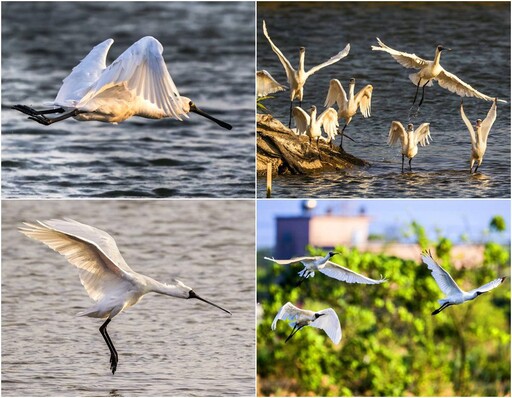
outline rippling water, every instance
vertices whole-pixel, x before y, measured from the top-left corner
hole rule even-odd
[[[4,197],[254,197],[254,2],[40,2],[34,3],[12,2],[2,4],[2,192]],[[111,62],[129,46],[146,34],[156,37],[164,47],[164,58],[181,95],[192,98],[197,105],[220,119],[233,124],[233,131],[228,131],[195,114],[182,122],[173,119],[153,120],[134,118],[117,125],[94,122],[82,123],[71,119],[46,127],[26,119],[25,115],[10,109],[13,104],[23,103],[40,109],[45,102],[53,101],[63,79],[94,45],[110,37],[115,40],[106,63]]]
[[[255,396],[254,264],[254,202],[250,201],[4,201],[2,209],[2,396]],[[163,282],[178,278],[191,287],[200,295],[232,311],[231,317],[215,308],[195,300],[184,300],[154,294],[144,298],[137,305],[116,317],[109,326],[109,333],[119,353],[118,370],[113,377],[109,370],[109,352],[98,330],[102,320],[75,317],[76,313],[92,304],[80,282],[75,268],[62,257],[42,244],[28,239],[15,230],[22,221],[69,216],[107,231],[115,238],[124,258],[133,269]]]
[[[349,3],[345,2],[317,3],[258,3],[258,69],[267,69],[280,83],[286,83],[284,70],[262,33],[262,19],[266,20],[270,36],[296,69],[298,62],[298,47],[306,46],[306,70],[325,61],[350,43],[351,51],[346,58],[310,77],[305,85],[303,109],[317,104],[322,110],[330,78],[339,78],[347,91],[349,78],[356,77],[356,92],[367,84],[373,84],[372,115],[368,120],[358,114],[345,131],[358,142],[343,140],[346,151],[370,162],[373,167],[311,176],[277,176],[273,182],[273,197],[510,197],[510,8],[510,3]],[[398,120],[405,124],[415,91],[407,76],[414,71],[403,68],[389,54],[371,51],[370,46],[376,43],[375,36],[394,49],[413,53],[431,60],[437,43],[453,49],[443,54],[441,62],[446,69],[485,94],[502,98],[509,102],[499,106],[497,119],[491,131],[485,158],[476,176],[469,175],[470,138],[459,112],[460,100],[458,96],[441,88],[435,82],[433,88],[427,88],[423,105],[414,123],[430,122],[433,141],[428,147],[420,147],[418,155],[413,160],[413,173],[401,173],[401,153],[399,147],[388,147],[386,143],[391,121]],[[276,98],[265,102],[271,113],[284,122],[288,123],[289,91],[276,94]],[[466,114],[472,120],[485,117],[492,103],[467,97],[464,101]],[[258,179],[258,196],[265,196],[265,180]]]

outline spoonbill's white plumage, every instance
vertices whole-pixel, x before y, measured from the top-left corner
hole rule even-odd
[[[462,118],[468,129],[471,139],[472,148],[470,162],[470,173],[475,173],[481,164],[486,150],[488,136],[491,128],[496,119],[497,113],[497,99],[495,99],[486,117],[482,122],[481,118],[476,120],[475,126],[472,126],[464,111],[462,99],[461,102],[460,109]],[[473,171],[474,162],[478,163]]]
[[[422,86],[422,97],[419,104],[420,107],[424,98],[424,90],[425,86],[432,86],[434,80],[436,80],[440,86],[462,97],[475,97],[488,101],[492,101],[493,97],[485,95],[475,89],[470,85],[466,83],[453,74],[445,70],[440,64],[441,51],[446,50],[451,50],[439,45],[436,48],[433,60],[426,60],[412,54],[395,50],[387,46],[378,37],[377,39],[379,46],[372,46],[372,50],[379,51],[383,51],[389,53],[398,63],[407,68],[419,69],[418,72],[409,75],[410,80],[417,86],[416,93],[413,102],[414,106],[420,86]]]
[[[277,82],[268,71],[264,70],[259,70],[261,71],[257,71],[257,98],[262,97],[278,92],[283,91],[287,89],[287,87]]]
[[[124,310],[134,305],[146,294],[152,292],[185,299],[196,298],[231,314],[228,310],[198,296],[191,288],[176,280],[170,285],[161,283],[149,277],[136,272],[129,267],[123,258],[113,238],[105,232],[91,226],[70,219],[60,220],[37,221],[38,224],[24,223],[26,227],[20,227],[20,231],[28,237],[41,242],[62,255],[73,265],[78,268],[80,280],[88,294],[97,303],[88,309],[79,313],[78,316],[87,316],[95,318],[107,318],[99,329],[109,348],[111,355],[110,359],[112,374],[116,371],[118,360],[117,353],[106,329],[112,318]]]
[[[295,107],[293,110],[293,115],[297,128],[297,134],[306,134],[310,139],[310,143],[312,139],[316,139],[318,146],[318,141],[322,134],[322,126],[330,141],[334,138],[337,132],[338,124],[338,118],[335,109],[329,108],[317,117],[317,110],[316,106],[312,106],[309,114],[299,107]]]
[[[286,259],[278,260],[273,258],[265,257],[263,258],[281,265],[287,265],[298,262],[302,263],[305,268],[298,273],[301,278],[298,283],[298,286],[306,279],[315,275],[315,271],[318,271],[332,278],[348,283],[371,284],[379,284],[385,282],[386,279],[375,280],[362,275],[340,265],[332,262],[329,260],[335,255],[340,253],[330,251],[325,257],[320,256],[298,257],[290,259]]]
[[[290,90],[290,110],[289,127],[291,127],[291,121],[293,102],[294,98],[298,98],[300,107],[302,105],[304,85],[309,77],[321,69],[339,61],[348,55],[350,50],[350,44],[347,44],[345,48],[327,61],[312,68],[308,71],[305,71],[304,60],[305,62],[305,48],[301,46],[299,53],[299,65],[296,71],[288,60],[273,42],[270,37],[267,30],[265,21],[263,21],[263,32],[270,44],[272,49],[279,59],[285,70]]]
[[[409,166],[412,171],[412,164],[411,166],[412,158],[418,153],[418,144],[422,146],[429,145],[429,139],[433,139],[430,135],[429,123],[422,123],[415,131],[413,124],[409,123],[406,131],[402,124],[400,121],[393,121],[388,136],[388,145],[394,145],[399,140],[401,141],[402,149],[402,173],[404,168],[404,158],[405,156],[409,158]]]
[[[180,96],[162,57],[163,47],[159,41],[152,37],[147,36],[134,43],[111,64],[107,68],[106,63],[107,54],[114,41],[109,39],[95,46],[89,53],[72,71],[65,79],[53,103],[54,108],[40,111],[36,110],[24,105],[16,105],[12,108],[29,115],[29,119],[47,125],[72,117],[80,121],[97,121],[115,123],[121,122],[133,116],[138,116],[151,119],[174,118],[181,120],[182,116],[187,117],[188,113],[193,112],[210,119],[226,129],[232,129],[230,125],[211,116],[198,108],[189,98]],[[47,118],[45,114],[59,113],[63,115],[53,118]]]
[[[345,124],[341,132],[341,140],[340,148],[342,148],[343,136],[345,128],[346,128],[359,109],[364,118],[370,117],[371,109],[371,101],[373,86],[369,84],[364,87],[355,95],[355,79],[351,77],[349,84],[349,94],[348,97],[341,83],[338,79],[332,79],[330,82],[329,88],[324,106],[329,107],[336,103],[338,106],[338,119],[345,119]]]
[[[422,260],[427,266],[439,287],[446,297],[445,299],[438,300],[441,307],[431,313],[434,316],[449,306],[454,305],[461,304],[467,301],[472,300],[484,293],[488,292],[501,284],[507,277],[501,277],[468,292],[462,291],[452,278],[449,273],[444,270],[433,258],[430,252],[424,251],[421,256]]]
[[[294,328],[285,341],[286,342],[290,339],[301,329],[306,326],[310,326],[324,330],[331,340],[336,344],[340,343],[342,336],[342,332],[338,316],[332,308],[325,309],[317,312],[300,309],[288,301],[285,305],[283,305],[274,319],[271,328],[275,331],[277,324],[277,320],[292,321],[288,324]]]

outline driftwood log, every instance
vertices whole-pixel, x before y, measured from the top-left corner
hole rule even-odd
[[[340,150],[338,146],[331,148],[330,144],[320,141],[318,147],[314,139],[310,145],[309,137],[303,135],[299,136],[285,126],[278,120],[267,114],[257,114],[257,169],[258,175],[265,175],[267,170],[267,163],[272,163],[272,174],[306,174],[327,171],[341,170],[358,166],[363,168],[371,165],[367,162]]]

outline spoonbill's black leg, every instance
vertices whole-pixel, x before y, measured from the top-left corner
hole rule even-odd
[[[446,308],[452,305],[451,303],[446,303],[444,304],[439,308],[433,312],[432,311],[432,315],[436,315],[437,314]]]
[[[86,113],[86,112],[78,110],[79,109],[75,109],[58,117],[54,118],[47,118],[46,116],[42,115],[35,115],[29,116],[29,119],[33,120],[41,124],[45,125],[49,125],[75,116],[81,113]]]
[[[421,81],[421,79],[419,79],[417,86],[417,88],[413,101],[411,108],[413,106],[417,98],[417,96],[418,94]]]
[[[294,100],[290,101],[289,117],[289,123],[288,127],[291,128],[291,123],[292,113],[293,101]]]
[[[25,105],[18,104],[13,106],[12,107],[12,108],[30,116],[35,116],[49,114],[58,113],[62,113],[66,111],[62,108],[56,108],[52,109],[42,110],[39,111]]]
[[[412,162],[412,158],[410,158],[409,161],[409,167],[410,171],[412,171],[412,167],[411,162]]]
[[[402,153],[402,174],[404,171],[404,156]]]
[[[297,287],[301,285],[302,283],[306,278],[305,276],[302,276],[299,280],[296,285]]]
[[[423,85],[422,90],[422,97],[420,101],[418,107],[418,111],[424,99],[425,86],[429,83],[430,80],[429,80]]]
[[[473,172],[473,174],[476,173],[477,170],[479,166],[478,163]]]
[[[118,355],[112,342],[107,332],[107,326],[110,322],[111,320],[109,317],[102,325],[99,329],[100,333],[101,333],[109,349],[111,354],[110,360],[112,373],[114,374],[116,370],[118,362]]]
[[[285,343],[293,337],[303,326],[301,326],[297,328],[297,325],[295,325],[291,333],[287,338],[285,341]]]

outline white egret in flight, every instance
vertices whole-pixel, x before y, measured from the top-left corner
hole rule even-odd
[[[355,272],[338,264],[334,263],[330,260],[333,256],[340,253],[330,251],[325,257],[320,256],[298,257],[290,259],[277,260],[277,259],[266,257],[263,258],[281,265],[287,265],[298,262],[302,263],[305,268],[298,273],[301,278],[297,284],[298,286],[306,279],[315,275],[315,271],[318,271],[332,278],[348,283],[371,284],[379,284],[385,282],[386,279],[375,280],[362,275]]]
[[[401,122],[397,121],[393,121],[388,136],[388,145],[394,145],[399,140],[401,141],[402,149],[401,148],[402,156],[402,173],[404,170],[404,158],[405,156],[409,158],[409,168],[412,172],[412,164],[411,166],[412,158],[418,153],[418,144],[422,146],[429,145],[429,139],[433,139],[430,135],[429,123],[422,123],[415,131],[413,124],[409,123],[406,131]]]
[[[345,119],[345,124],[341,132],[341,141],[340,148],[342,148],[343,137],[345,129],[351,121],[359,109],[364,118],[370,117],[371,107],[371,101],[373,86],[369,84],[364,87],[356,94],[354,93],[355,87],[355,79],[351,78],[349,82],[349,93],[348,97],[341,83],[338,79],[332,79],[330,82],[329,88],[324,106],[329,107],[336,103],[338,106],[338,119]]]
[[[322,126],[331,142],[336,134],[338,126],[338,118],[335,109],[329,108],[317,117],[317,110],[316,106],[312,106],[310,110],[310,114],[306,113],[302,108],[296,106],[293,110],[293,114],[297,129],[298,134],[306,134],[310,139],[310,144],[312,139],[316,139],[317,145],[318,147],[318,141],[322,134]]]
[[[20,232],[33,239],[41,242],[62,255],[73,265],[78,268],[80,280],[88,294],[97,303],[76,315],[106,319],[99,329],[111,353],[110,359],[111,371],[115,373],[118,362],[118,354],[107,332],[107,326],[114,317],[124,310],[134,305],[146,294],[152,292],[185,299],[198,299],[231,314],[231,312],[199,296],[189,287],[175,279],[173,284],[164,284],[131,269],[124,260],[113,238],[104,231],[70,219],[44,221],[37,224],[24,223],[26,227],[20,227]]]
[[[286,90],[287,87],[277,82],[267,70],[261,70],[256,72],[257,78],[257,97],[264,97],[270,94]]]
[[[491,128],[496,119],[497,113],[497,99],[495,99],[486,117],[483,121],[481,119],[477,119],[475,124],[473,127],[466,116],[463,107],[463,103],[461,99],[460,109],[462,118],[470,133],[472,148],[470,162],[470,173],[475,173],[482,162],[486,149],[488,136]],[[474,162],[478,163],[473,171]]]
[[[188,98],[180,95],[168,71],[162,55],[163,47],[159,41],[150,36],[146,36],[132,45],[107,67],[106,62],[107,54],[114,40],[108,39],[95,46],[89,53],[72,71],[65,79],[53,103],[54,108],[39,111],[24,105],[16,105],[12,108],[28,115],[30,119],[47,126],[71,117],[80,121],[97,121],[115,123],[121,122],[133,116],[138,116],[151,119],[174,118],[179,119],[191,112],[198,114],[213,121],[222,127],[230,130],[232,126],[211,116],[200,109]],[[50,119],[44,115],[58,113],[63,115]]]
[[[446,298],[437,301],[442,305],[431,314],[435,315],[451,305],[461,304],[467,301],[475,299],[476,297],[493,289],[500,285],[507,277],[501,277],[490,282],[480,287],[467,292],[461,290],[452,278],[439,264],[435,262],[430,252],[424,251],[421,256],[422,260],[427,266],[439,287],[446,297]]]
[[[445,50],[452,50],[439,45],[437,46],[435,51],[434,60],[426,60],[412,54],[395,50],[387,46],[378,37],[377,39],[379,46],[372,46],[372,50],[388,52],[398,63],[407,68],[419,69],[418,72],[409,75],[410,80],[417,86],[416,93],[413,102],[413,106],[416,100],[420,86],[422,86],[422,96],[418,106],[419,109],[423,101],[425,85],[432,86],[434,80],[436,80],[440,86],[462,97],[466,96],[479,98],[488,101],[493,101],[492,97],[483,94],[451,73],[445,70],[440,64],[441,52]]]
[[[291,128],[291,121],[293,101],[297,97],[299,101],[299,106],[302,106],[303,94],[303,90],[307,79],[316,72],[325,67],[333,64],[339,61],[348,55],[350,50],[350,44],[347,44],[345,48],[325,62],[312,68],[308,71],[305,71],[304,60],[305,62],[305,48],[301,47],[299,51],[299,65],[296,71],[288,60],[279,49],[272,41],[267,30],[265,21],[263,21],[263,32],[270,44],[273,51],[277,55],[285,70],[289,86],[290,86],[290,115],[288,128]]]
[[[293,321],[288,324],[294,328],[285,341],[286,342],[292,338],[299,330],[306,326],[310,326],[324,330],[331,340],[336,344],[340,343],[342,336],[342,331],[338,317],[334,310],[330,308],[315,312],[308,310],[299,309],[288,301],[285,305],[283,305],[274,319],[271,328],[275,331],[278,320]]]

